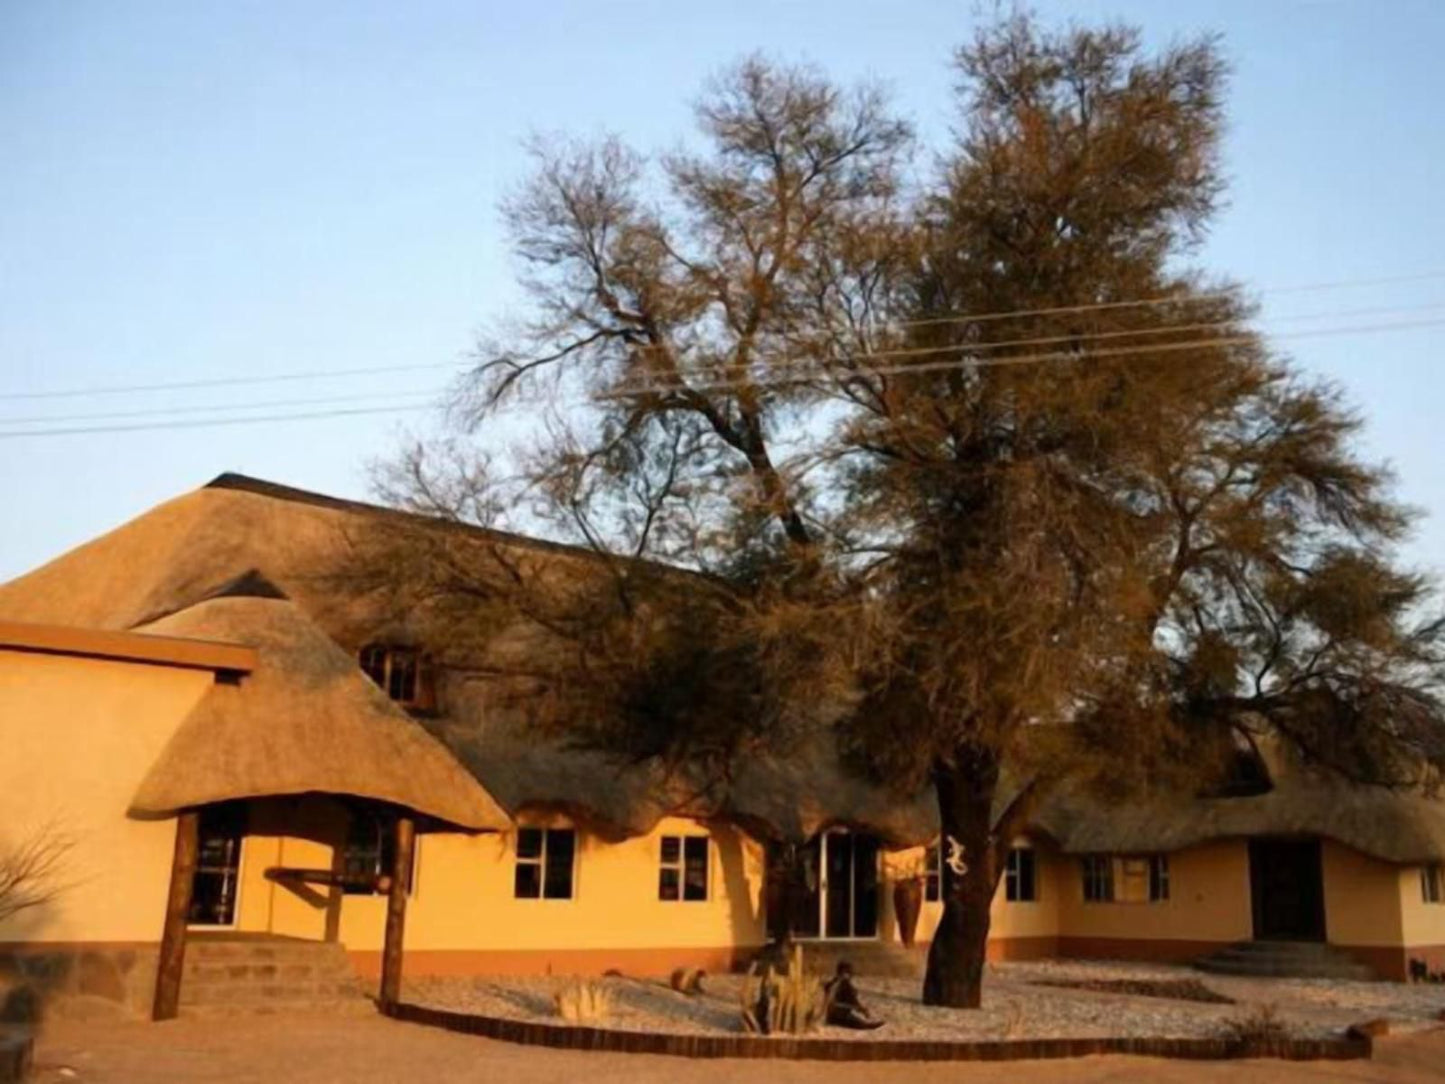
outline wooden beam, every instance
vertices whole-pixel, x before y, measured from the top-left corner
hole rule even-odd
[[[390,876],[380,992],[380,1008],[387,1013],[399,1000],[402,965],[407,888],[410,883],[415,841],[415,823],[411,816],[404,814],[396,818],[394,858]]]
[[[152,1015],[154,1021],[173,1019],[177,1015],[184,964],[187,920],[190,908],[199,845],[198,812],[187,810],[177,816],[173,859],[166,913],[160,948]]]

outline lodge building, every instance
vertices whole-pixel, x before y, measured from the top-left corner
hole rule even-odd
[[[400,964],[408,975],[623,972],[662,975],[681,965],[723,970],[745,960],[786,924],[796,937],[897,963],[921,957],[902,943],[912,893],[922,897],[915,941],[926,946],[940,909],[937,817],[927,794],[903,802],[852,777],[822,734],[786,756],[746,764],[723,793],[683,796],[653,765],[622,764],[535,732],[526,699],[491,667],[451,668],[406,620],[350,595],[328,571],[368,521],[399,514],[226,474],[3,586],[0,600],[0,856],[46,838],[62,853],[39,900],[0,918],[0,989],[48,976],[50,996],[105,1000],[142,1015],[188,1003],[179,951],[213,941],[331,945],[368,982]],[[1445,802],[1428,796],[1352,786],[1280,759],[1250,763],[1238,792],[1102,808],[1077,795],[1051,799],[1013,844],[993,908],[991,959],[1066,955],[1184,961],[1225,953],[1240,943],[1307,944],[1375,978],[1404,981],[1412,968],[1445,971]],[[561,562],[586,562],[583,552],[491,532],[452,529],[462,545],[516,546]],[[799,863],[802,892],[779,893],[777,868]]]

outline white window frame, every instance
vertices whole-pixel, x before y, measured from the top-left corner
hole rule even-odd
[[[1115,902],[1116,893],[1114,859],[1113,854],[1085,854],[1080,858],[1081,887],[1083,902],[1093,904],[1105,904]],[[1090,895],[1089,887],[1092,882],[1096,887],[1107,886],[1108,891],[1106,896]],[[1101,880],[1098,872],[1102,869],[1105,873],[1105,878]]]
[[[235,930],[240,923],[242,907],[242,895],[245,883],[245,864],[248,846],[248,836],[243,832],[238,841],[235,868],[235,880],[232,899],[231,921],[227,923],[193,922],[187,921],[187,928],[204,931]],[[194,876],[201,871],[198,863]]]
[[[1420,867],[1420,878],[1422,902],[1428,905],[1436,905],[1445,904],[1445,864],[1439,863],[1431,863]]]
[[[1172,878],[1168,853],[1155,853],[1148,856],[1149,870],[1148,902],[1152,904],[1169,902],[1172,896]]]
[[[559,826],[519,825],[514,840],[513,899],[535,903],[567,903],[578,899],[578,877],[581,839],[579,830],[570,826]],[[550,833],[568,832],[573,836],[573,843],[569,877],[569,894],[565,896],[546,896],[546,875]],[[518,895],[516,888],[516,870],[523,865],[536,865],[539,869],[539,893],[535,896]],[[537,857],[523,857],[520,853],[520,838],[523,831],[536,831],[541,833],[541,848]]]
[[[712,859],[713,849],[710,836],[705,833],[691,833],[669,832],[659,836],[659,850],[658,903],[706,903],[712,899],[713,881]],[[690,897],[686,896],[687,844],[689,840],[700,840],[704,848],[704,893],[702,897]],[[677,875],[678,895],[671,899],[663,896],[661,888],[662,870],[675,870]],[[668,839],[677,841],[677,857],[675,861],[667,862],[664,851]]]
[[[1025,904],[1038,903],[1040,895],[1038,880],[1038,864],[1037,853],[1034,847],[1025,845],[1010,847],[1006,857],[1004,880],[1004,902]],[[1022,862],[1014,856],[1028,851],[1032,865],[1030,883],[1032,894],[1026,898],[1019,894],[1021,887],[1021,871],[1016,862]]]

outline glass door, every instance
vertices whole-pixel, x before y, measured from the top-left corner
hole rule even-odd
[[[833,829],[822,836],[822,883],[820,887],[821,923],[824,937],[831,939],[863,939],[876,937],[878,930],[879,842],[870,835]]]
[[[239,878],[242,841],[244,833],[244,811],[238,805],[204,807],[200,812],[198,860],[194,877],[188,923],[194,925],[227,927],[234,925]]]

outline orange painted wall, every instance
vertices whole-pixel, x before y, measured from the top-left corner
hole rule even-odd
[[[23,911],[0,924],[0,943],[60,941],[156,941],[161,933],[174,841],[174,820],[142,821],[127,818],[127,810],[136,788],[172,733],[214,681],[211,672],[152,664],[0,649],[0,846],[14,846],[48,823],[73,842],[53,880],[61,890],[53,903]]]
[[[471,955],[528,953],[536,970],[545,969],[548,957],[604,950],[627,952],[676,949],[732,951],[735,946],[756,946],[766,941],[761,907],[762,848],[733,827],[668,817],[646,836],[611,844],[583,830],[579,834],[572,900],[514,898],[515,833],[471,835],[452,833],[427,834],[419,838],[413,893],[409,896],[405,948],[419,962],[435,951]],[[355,954],[379,951],[384,940],[385,900],[382,896],[348,895],[265,880],[264,868],[285,858],[285,864],[330,869],[334,844],[344,838],[344,817],[327,827],[316,817],[317,836],[329,836],[330,841],[248,836],[244,855],[239,927],[300,937],[321,937],[332,922],[336,936]],[[664,901],[657,899],[661,835],[710,835],[709,899],[702,901]],[[564,818],[524,818],[525,823],[559,827],[573,826]],[[282,810],[274,804],[252,821],[253,829],[270,815],[283,824]]]

